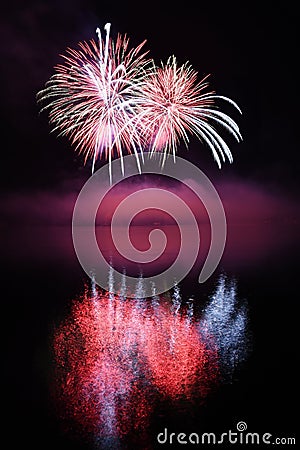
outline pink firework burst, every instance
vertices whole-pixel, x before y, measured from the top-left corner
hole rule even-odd
[[[141,50],[146,41],[142,42],[138,47],[129,49],[129,39],[119,34],[116,41],[110,39],[110,23],[105,25],[106,36],[104,40],[98,27],[98,42],[92,40],[79,43],[78,50],[67,48],[63,63],[56,66],[56,72],[37,95],[37,99],[42,111],[49,110],[49,120],[57,134],[67,136],[78,152],[84,155],[84,162],[91,159],[93,173],[96,160],[101,157],[109,161],[109,173],[112,180],[111,161],[114,156],[120,156],[122,173],[124,173],[123,154],[134,154],[140,171],[140,156],[143,161],[143,151],[147,149],[152,154],[157,152],[163,155],[163,163],[169,153],[176,155],[178,146],[182,140],[188,148],[190,134],[194,135],[210,148],[219,167],[226,158],[232,163],[232,154],[227,144],[218,132],[218,128],[223,128],[238,141],[242,139],[238,126],[230,116],[219,110],[216,101],[221,100],[228,102],[241,112],[236,103],[227,97],[217,95],[208,89],[207,76],[198,82],[197,73],[188,62],[179,67],[175,56],[170,57],[165,65],[158,67]]]
[[[215,125],[222,127],[232,134],[238,142],[242,139],[239,129],[234,120],[217,108],[216,100],[220,99],[228,102],[241,112],[236,103],[227,97],[216,95],[214,91],[208,91],[207,76],[198,83],[197,78],[197,72],[187,63],[179,67],[176,58],[173,56],[168,59],[167,64],[160,67],[154,67],[148,72],[148,76],[144,78],[142,88],[139,92],[138,100],[140,121],[144,128],[144,136],[152,154],[157,151],[163,152],[164,160],[169,152],[175,156],[181,139],[188,146],[190,133],[197,136],[201,142],[206,143],[210,148],[219,167],[221,167],[221,160],[225,162],[225,155],[232,163],[232,155],[227,144],[215,129]]]
[[[142,42],[137,48],[128,49],[128,37],[119,35],[115,43],[110,37],[110,24],[105,24],[106,38],[102,39],[100,28],[97,29],[98,43],[93,40],[79,43],[77,50],[67,48],[66,55],[62,55],[65,64],[56,65],[56,72],[46,84],[45,88],[37,94],[38,104],[48,103],[41,110],[49,110],[49,119],[54,131],[58,131],[60,135],[66,135],[76,147],[74,148],[85,156],[85,162],[89,159],[93,160],[93,170],[97,158],[103,157],[110,162],[115,152],[121,159],[122,170],[124,170],[122,157],[124,153],[134,153],[137,159],[137,163],[140,169],[139,154],[142,150],[139,129],[136,125],[137,117],[135,99],[141,87],[141,82],[145,74],[145,67],[149,61],[146,57],[147,52],[140,54],[141,50],[146,41]]]

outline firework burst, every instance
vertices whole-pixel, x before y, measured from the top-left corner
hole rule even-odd
[[[110,23],[105,25],[106,36],[104,40],[98,27],[97,31],[98,41],[79,42],[77,50],[68,48],[63,56],[65,62],[56,66],[56,72],[37,95],[37,99],[42,111],[49,110],[49,120],[57,134],[67,136],[78,152],[84,155],[84,162],[92,159],[92,173],[97,159],[102,158],[109,161],[109,173],[112,180],[111,161],[114,156],[120,156],[121,168],[124,174],[123,154],[135,154],[138,167],[141,172],[140,157],[143,161],[143,151],[147,150],[151,155],[157,152],[162,154],[164,163],[166,156],[170,153],[175,157],[179,145],[182,140],[188,148],[189,135],[193,135],[210,148],[219,167],[226,158],[232,163],[232,155],[228,146],[218,132],[219,127],[232,134],[238,142],[242,139],[238,126],[232,118],[218,109],[216,101],[222,100],[229,103],[241,112],[236,103],[227,97],[216,95],[214,91],[209,90],[208,76],[198,81],[196,72],[188,62],[179,67],[175,56],[170,57],[165,65],[158,67],[141,50],[146,41],[142,42],[138,47],[129,49],[127,36],[118,35],[115,43],[110,37]]]
[[[93,172],[96,159],[103,157],[111,162],[114,152],[120,157],[123,171],[123,152],[130,153],[135,153],[139,168],[140,164],[138,155],[142,152],[142,146],[136,122],[135,99],[145,73],[145,67],[149,61],[146,57],[147,52],[141,54],[140,52],[146,41],[142,42],[137,48],[128,49],[128,37],[119,35],[115,43],[110,37],[110,24],[105,24],[106,38],[102,38],[100,29],[96,29],[98,36],[98,45],[94,40],[78,43],[78,50],[68,48],[65,55],[60,55],[65,59],[64,64],[56,65],[56,72],[50,79],[45,88],[36,95],[39,104],[47,103],[41,110],[49,110],[49,122],[54,126],[53,131],[58,131],[60,135],[66,135],[78,151],[84,155],[85,163],[89,159],[93,160]]]
[[[216,95],[214,91],[208,91],[209,84],[207,80],[207,76],[197,83],[197,72],[187,63],[179,67],[176,58],[173,56],[168,59],[167,64],[160,67],[154,67],[143,82],[143,87],[139,94],[138,100],[140,119],[144,126],[145,138],[152,154],[157,151],[162,151],[165,158],[168,153],[172,153],[175,157],[181,139],[188,148],[189,134],[197,136],[201,142],[206,143],[210,148],[219,167],[221,167],[221,160],[225,162],[225,155],[232,163],[232,155],[229,148],[213,125],[218,125],[224,128],[234,136],[238,142],[242,139],[238,126],[228,115],[218,110],[216,100],[220,99],[228,102],[241,112],[236,103],[227,97]]]

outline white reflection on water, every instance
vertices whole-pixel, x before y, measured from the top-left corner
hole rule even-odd
[[[202,337],[209,345],[209,341],[213,347],[217,346],[220,369],[224,381],[231,381],[234,375],[235,370],[239,364],[247,359],[250,345],[248,321],[248,309],[246,301],[240,301],[237,297],[237,284],[235,280],[228,280],[225,275],[220,275],[218,282],[217,287],[213,295],[209,299],[209,301],[203,312],[199,327]]]

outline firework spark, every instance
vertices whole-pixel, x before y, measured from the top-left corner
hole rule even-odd
[[[94,40],[78,43],[79,50],[67,48],[66,55],[62,55],[65,61],[56,67],[56,72],[50,79],[45,88],[37,94],[38,103],[49,103],[40,110],[50,110],[49,117],[50,124],[54,125],[53,131],[58,131],[60,135],[67,135],[77,150],[85,156],[85,163],[90,157],[93,161],[93,169],[97,158],[103,157],[110,162],[115,150],[121,161],[123,171],[122,152],[135,153],[139,168],[140,164],[138,155],[143,152],[136,122],[135,101],[136,95],[140,88],[142,79],[145,73],[144,69],[148,62],[146,58],[147,52],[141,54],[140,52],[146,41],[142,42],[138,47],[129,50],[128,45],[129,41],[127,37],[118,35],[116,43],[110,38],[110,24],[105,24],[106,38],[102,38],[100,29],[96,29],[98,36],[98,45]]]
[[[228,146],[215,129],[213,125],[220,125],[233,135],[238,142],[242,139],[238,126],[228,115],[218,110],[215,101],[219,99],[227,101],[241,112],[236,103],[227,97],[216,95],[214,91],[206,91],[209,85],[207,81],[208,75],[197,83],[197,72],[187,63],[179,67],[174,55],[168,59],[167,64],[153,69],[143,81],[143,85],[138,102],[140,109],[139,113],[146,132],[146,140],[149,144],[151,153],[158,151],[163,151],[164,159],[169,152],[175,157],[181,138],[188,148],[189,134],[195,134],[201,142],[206,143],[210,148],[219,167],[221,167],[221,160],[225,163],[225,155],[231,163],[232,155]]]

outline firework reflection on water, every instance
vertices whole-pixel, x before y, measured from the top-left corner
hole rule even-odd
[[[178,286],[166,294],[146,299],[129,299],[101,290],[93,284],[86,288],[82,296],[73,302],[70,314],[57,328],[54,335],[55,373],[55,388],[59,406],[65,422],[74,425],[97,443],[98,448],[118,448],[123,440],[133,435],[146,436],[153,411],[160,401],[203,402],[212,389],[216,389],[219,383],[229,380],[238,364],[244,359],[247,352],[247,311],[245,303],[238,306],[235,283],[221,276],[215,291],[198,317],[193,313],[194,300],[184,301]],[[139,294],[143,286],[143,278],[136,283]],[[109,283],[113,284],[112,276]]]

